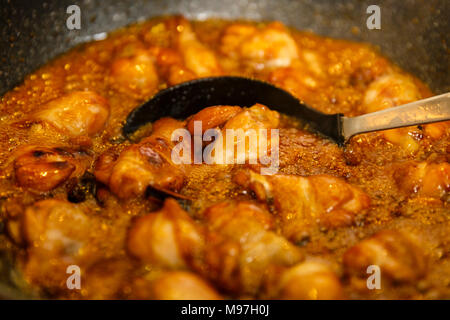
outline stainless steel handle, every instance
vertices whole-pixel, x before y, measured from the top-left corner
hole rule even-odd
[[[351,137],[357,134],[403,127],[429,123],[441,121],[450,120],[450,92],[444,94],[417,101],[393,108],[389,108],[384,110],[354,117],[342,117],[342,134],[346,141]]]

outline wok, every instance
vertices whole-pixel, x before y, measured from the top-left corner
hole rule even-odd
[[[170,0],[49,0],[43,1],[1,0],[0,17],[0,96],[20,83],[24,77],[56,56],[83,42],[104,37],[106,33],[131,23],[155,16],[173,14],[182,14],[191,19],[204,19],[210,17],[218,17],[232,19],[240,18],[256,20],[279,20],[290,26],[332,37],[368,42],[380,47],[380,51],[404,69],[414,74],[430,86],[436,94],[450,91],[449,71],[450,67],[449,41],[450,27],[448,20],[450,13],[450,2],[439,0],[379,0],[375,2],[381,8],[381,29],[369,30],[366,26],[366,21],[369,16],[365,9],[375,1],[347,0]],[[12,266],[10,254],[0,251],[0,298],[25,298],[36,297],[30,292],[24,290],[18,272]],[[81,30],[70,30],[66,27],[67,7],[74,4],[81,8]],[[4,230],[0,221],[0,233]]]

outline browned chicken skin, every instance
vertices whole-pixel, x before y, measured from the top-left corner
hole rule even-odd
[[[133,54],[127,57],[120,57],[115,60],[111,68],[110,79],[111,83],[122,90],[127,89],[135,92],[142,96],[146,96],[153,92],[157,88],[158,82],[158,75],[154,63],[154,57],[144,50],[137,50]]]
[[[147,215],[136,220],[129,231],[127,244],[128,250],[132,255],[140,259],[153,265],[165,267],[172,269],[183,269],[187,267],[187,259],[198,251],[204,245],[203,240],[203,235],[194,222],[184,210],[182,210],[174,199],[167,199],[161,211]]]
[[[174,144],[171,140],[171,134],[174,130],[183,126],[183,123],[172,119],[166,118],[158,121],[154,126],[152,134],[140,142],[125,149],[117,156],[108,152],[100,156],[96,164],[96,169],[94,172],[98,180],[109,186],[112,192],[116,194],[120,199],[125,199],[142,196],[149,185],[159,188],[175,191],[179,191],[183,185],[184,177],[183,170],[173,164],[171,158],[171,152]]]
[[[356,215],[369,207],[370,201],[369,197],[357,188],[350,185],[341,179],[327,175],[320,175],[305,177],[290,175],[275,175],[265,177],[251,171],[247,172],[240,171],[234,178],[237,183],[254,192],[257,198],[262,201],[273,203],[281,219],[283,234],[290,239],[298,242],[311,227],[319,225],[330,228],[335,228],[352,224]]]
[[[239,294],[255,294],[263,284],[266,268],[272,265],[289,266],[303,259],[301,252],[284,238],[277,235],[272,231],[274,221],[268,212],[252,203],[221,203],[209,208],[205,214],[207,228],[196,224],[176,203],[173,199],[168,199],[161,211],[139,218],[130,230],[128,238],[128,249],[131,254],[148,263],[172,269],[181,269],[192,268],[226,290]]]
[[[207,282],[202,278],[194,273],[185,271],[167,271],[157,275],[152,281],[147,281],[140,279],[136,281],[134,289],[138,294],[137,298],[142,299],[169,300],[220,300],[224,298]]]
[[[237,203],[221,203],[207,209],[205,214],[208,230],[217,234],[223,240],[212,246],[211,252],[207,252],[206,259],[221,272],[228,271],[223,276],[219,274],[222,285],[246,294],[255,294],[264,280],[266,269],[272,264],[283,266],[289,266],[303,259],[301,251],[285,239],[272,231],[274,222],[268,212],[253,203],[241,202]],[[221,256],[215,257],[215,250],[228,251],[227,267],[223,268],[217,260]]]
[[[422,162],[413,162],[402,165],[394,174],[394,178],[401,189],[409,194],[418,194],[419,196],[430,197],[443,200],[448,202],[448,195],[450,191],[450,164],[447,162],[436,163]]]
[[[367,267],[374,265],[380,268],[382,279],[385,281],[412,282],[419,279],[425,275],[427,266],[427,257],[421,248],[412,239],[398,231],[390,230],[384,230],[350,248],[343,256],[343,261],[346,272],[352,277],[356,278],[361,277],[365,283],[367,276]]]
[[[277,298],[281,299],[296,300],[331,300],[342,299],[345,297],[341,283],[339,278],[333,270],[325,263],[313,261],[306,261],[288,269],[284,272],[280,282],[279,283],[279,290]]]
[[[63,183],[71,177],[79,177],[85,172],[85,165],[80,157],[76,158],[73,154],[60,148],[54,148],[34,146],[27,146],[15,152],[17,155],[14,161],[15,178],[18,184],[23,187],[43,192],[51,190]]]
[[[83,267],[87,265],[100,254],[96,251],[96,247],[91,241],[93,231],[100,232],[98,219],[89,216],[80,208],[75,205],[64,201],[50,199],[37,202],[32,206],[27,208],[22,217],[21,222],[22,235],[27,245],[27,260],[25,266],[25,275],[34,282],[42,283],[48,280],[55,284],[61,282],[65,284],[67,266],[76,265]]]
[[[109,106],[107,102],[104,98],[93,92],[84,91],[86,92],[73,92],[51,101],[44,105],[40,111],[33,115],[32,119],[42,121],[48,122],[59,129],[70,135],[76,136],[81,135],[94,135],[104,128],[109,116]]]

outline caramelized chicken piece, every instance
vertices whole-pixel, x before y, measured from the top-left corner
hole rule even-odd
[[[71,177],[78,177],[82,175],[86,168],[80,159],[76,159],[74,155],[60,148],[43,147],[35,146],[26,146],[18,149],[15,153],[14,167],[15,177],[18,184],[23,187],[42,192],[50,191],[65,182]]]
[[[365,110],[369,113],[374,112],[404,104],[421,99],[422,97],[417,87],[411,78],[400,74],[393,73],[381,77],[371,83],[365,93],[364,102]]]
[[[237,183],[253,191],[259,200],[273,202],[282,220],[283,234],[290,239],[299,240],[304,232],[310,227],[319,224],[326,227],[335,228],[352,224],[356,215],[369,206],[371,200],[364,192],[340,179],[329,175],[320,175],[305,177],[290,175],[281,175],[263,176],[250,171],[248,173],[241,171],[234,178]]]
[[[201,246],[203,242],[202,234],[198,229],[193,221],[185,211],[181,209],[177,202],[173,199],[167,199],[164,204],[163,208],[158,212],[152,213],[137,219],[129,230],[127,247],[130,254],[147,263],[162,267],[174,269],[182,269],[187,267],[187,262],[191,256],[194,256]]]
[[[319,175],[315,176],[307,177],[314,191],[314,195],[318,208],[312,211],[322,212],[321,218],[324,224],[334,227],[338,226],[351,224],[356,214],[368,207],[370,203],[370,199],[362,190],[347,183],[343,180],[329,175]]]
[[[119,156],[119,154],[114,148],[110,148],[98,157],[95,163],[95,168],[94,175],[96,179],[106,185],[108,185],[111,177],[112,170]]]
[[[24,200],[21,196],[17,197],[12,197],[4,200],[1,204],[0,209],[1,213],[0,216],[2,216],[4,227],[5,232],[14,243],[22,247],[24,243],[21,227],[20,219],[25,209],[23,204]]]
[[[94,218],[88,216],[76,205],[60,200],[50,199],[38,202],[27,208],[22,218],[22,230],[24,238],[28,247],[28,257],[25,268],[27,276],[33,281],[45,281],[51,278],[57,285],[65,286],[65,280],[68,276],[65,269],[70,265],[76,265],[80,266],[86,262],[90,262],[96,253],[93,245],[91,239],[98,232],[97,225]]]
[[[76,205],[60,200],[48,199],[50,200],[43,200],[26,209],[23,219],[23,229],[24,236],[28,244],[34,247],[49,253],[76,254],[86,241],[89,233],[89,228],[84,228],[89,223],[88,218]]]
[[[221,300],[222,298],[218,292],[213,287],[200,277],[193,273],[182,271],[173,271],[171,272],[166,272],[159,276],[156,280],[152,282],[151,293],[150,298],[160,300]]]
[[[214,106],[203,109],[190,118],[187,124],[187,128],[192,135],[194,134],[194,128],[195,122],[201,122],[202,130],[202,134],[207,130],[221,126],[225,123],[231,118],[232,118],[242,111],[242,108],[238,106]]]
[[[108,152],[101,156],[97,162],[94,174],[98,180],[108,185],[113,193],[122,199],[126,199],[138,197],[144,194],[148,186],[152,186],[159,189],[165,189],[176,192],[180,190],[184,181],[184,175],[182,167],[175,165],[171,159],[171,152],[174,144],[171,140],[172,132],[179,128],[184,126],[184,123],[168,118],[164,118],[155,122],[152,134],[140,142],[129,147],[122,151],[116,161],[114,155]]]
[[[124,294],[123,293],[124,284],[128,284],[129,280],[129,273],[133,272],[132,265],[129,260],[124,259],[124,257],[116,258],[101,259],[97,261],[84,272],[82,274],[81,285],[84,291],[83,298],[91,300],[107,300],[122,298]]]
[[[256,104],[251,107],[244,109],[231,117],[231,114],[239,110],[230,110],[231,107],[215,107],[218,108],[227,108],[223,110],[223,119],[229,118],[223,126],[221,132],[221,136],[212,145],[210,150],[214,149],[214,155],[211,151],[211,159],[207,161],[215,161],[220,164],[243,163],[247,162],[256,164],[257,160],[272,155],[272,150],[277,150],[278,138],[274,139],[273,134],[270,130],[279,127],[280,113],[271,110],[265,106],[260,104]],[[215,112],[219,112],[215,109],[207,111]],[[200,112],[198,116],[203,116]],[[215,122],[219,122],[214,119]]]
[[[122,199],[127,199],[140,196],[144,194],[148,186],[176,191],[180,190],[183,184],[184,176],[181,171],[161,157],[151,144],[144,144],[140,145],[135,145],[128,148],[121,153],[112,170],[109,181],[109,186],[112,192]]]
[[[291,66],[283,68],[277,68],[271,72],[269,78],[270,82],[290,92],[301,99],[310,95],[319,87],[319,82],[315,73],[308,69],[312,66],[301,62],[295,62]]]
[[[420,132],[415,127],[411,128],[402,128],[386,130],[379,133],[388,141],[403,148],[411,154],[414,154],[419,148],[419,141],[415,138],[420,138],[421,136]]]
[[[339,279],[333,270],[325,263],[313,261],[305,261],[286,270],[279,281],[279,291],[277,298],[285,300],[333,300],[342,299],[344,296],[342,286]]]
[[[250,129],[263,129],[278,128],[280,120],[280,116],[278,112],[270,110],[269,108],[260,104],[256,104],[251,107],[244,110],[228,120],[225,125],[223,129],[243,129],[244,131]]]
[[[199,41],[189,22],[185,18],[180,18],[176,27],[177,33],[177,46],[182,55],[185,67],[193,72],[194,72],[197,77],[205,77],[218,75],[222,74],[222,71],[218,61],[213,51]]]
[[[381,77],[371,83],[365,93],[363,103],[364,107],[367,112],[374,112],[393,107],[418,100],[422,98],[416,86],[410,78],[399,74],[390,74]],[[413,153],[417,151],[419,147],[418,141],[414,137],[414,128],[400,128],[398,129],[387,130],[380,133],[384,138],[390,142],[400,146],[405,149]]]
[[[166,78],[169,85],[175,85],[183,82],[192,80],[196,78],[196,74],[192,71],[187,68],[184,64],[182,55],[178,51],[168,48],[159,48],[152,48],[157,58],[156,62],[158,67],[159,67],[158,71]]]
[[[419,196],[430,197],[446,200],[450,191],[450,164],[446,162],[439,163],[417,162],[409,162],[397,169],[394,174],[394,178],[399,188],[410,194],[411,193],[417,193]]]
[[[110,78],[111,84],[119,89],[119,90],[132,91],[142,96],[147,96],[155,91],[159,83],[159,78],[154,63],[155,58],[147,51],[143,50],[135,50],[132,55],[118,58],[114,61],[111,67]]]
[[[432,139],[435,140],[439,139],[450,134],[450,121],[443,121],[445,122],[440,122],[429,124],[427,124],[423,126],[425,134]]]
[[[209,207],[205,213],[205,217],[209,232],[213,232],[207,240],[205,252],[205,263],[210,277],[221,286],[231,291],[248,294],[256,294],[263,282],[266,269],[271,265],[290,266],[302,260],[302,255],[297,247],[293,245],[284,238],[271,231],[274,222],[272,216],[265,210],[250,202],[225,202]]]
[[[151,136],[144,140],[164,140],[168,146],[172,146],[176,143],[171,140],[173,132],[177,129],[185,127],[185,122],[176,120],[172,118],[162,118],[153,123],[152,132]]]
[[[298,58],[299,55],[297,45],[287,29],[280,22],[275,22],[261,28],[243,24],[231,24],[225,31],[221,41],[221,52],[226,55],[234,59],[239,59],[243,64],[251,67],[256,70],[270,69],[289,66],[293,60]]]
[[[388,280],[398,282],[412,282],[417,280],[424,276],[427,266],[427,261],[426,256],[422,249],[417,245],[413,239],[399,231],[389,230],[383,230],[371,237],[362,241],[351,248],[343,255],[343,262],[346,273],[351,277],[360,278],[364,279],[364,284],[368,276],[367,269],[370,265],[375,265],[379,267],[381,272],[381,282]]]
[[[221,203],[209,208],[205,213],[206,230],[195,224],[185,211],[181,209],[175,200],[167,199],[162,210],[137,219],[129,231],[128,242],[128,249],[131,254],[144,262],[160,267],[175,269],[191,268],[220,286],[231,292],[242,294],[255,294],[262,283],[266,269],[270,265],[290,266],[302,259],[299,249],[270,230],[273,226],[273,219],[268,212],[251,203],[242,202],[236,203]]]
[[[32,120],[42,121],[46,122],[68,134],[69,136],[94,135],[103,129],[108,119],[110,113],[108,102],[102,97],[94,92],[86,91],[75,91],[48,102],[36,113],[32,116]]]
[[[410,77],[396,73],[392,73],[381,77],[370,84],[365,93],[363,104],[366,112],[373,112],[397,106],[422,99],[423,97],[415,83]],[[387,130],[380,133],[387,140],[392,143],[400,146],[411,153],[415,153],[419,147],[419,143],[416,137],[421,137],[421,132],[415,127]],[[448,131],[450,122],[428,124],[423,126],[426,134],[433,139],[437,139],[444,135]]]

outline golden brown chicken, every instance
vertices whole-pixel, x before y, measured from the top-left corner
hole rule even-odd
[[[246,172],[241,171],[237,173],[234,179],[237,183],[254,192],[257,199],[274,205],[280,218],[281,226],[285,236],[295,241],[300,241],[312,227],[321,226],[329,228],[334,228],[351,225],[354,221],[355,217],[369,207],[370,199],[364,192],[340,179],[329,175],[320,175],[305,177],[290,175],[282,175],[262,176],[252,171]]]

